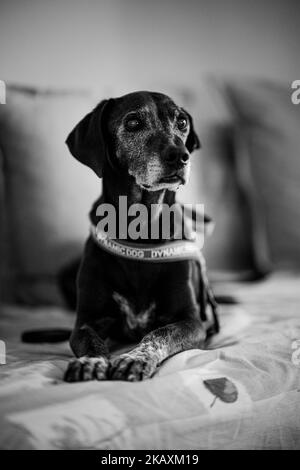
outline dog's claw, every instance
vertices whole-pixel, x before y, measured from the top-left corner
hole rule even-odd
[[[156,363],[148,357],[144,355],[136,355],[124,354],[112,360],[109,370],[109,378],[112,380],[122,380],[129,381],[133,382],[142,380],[151,377],[156,368]]]
[[[74,382],[94,380],[107,380],[108,360],[103,357],[94,358],[88,357],[82,357],[73,360],[69,363],[68,367],[65,373],[64,380],[67,382]]]

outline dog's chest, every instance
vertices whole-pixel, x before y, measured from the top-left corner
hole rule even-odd
[[[156,310],[156,302],[152,301],[141,307],[123,295],[115,291],[113,294],[113,298],[118,307],[120,313],[123,321],[125,325],[129,332],[144,332],[148,330],[154,322]]]

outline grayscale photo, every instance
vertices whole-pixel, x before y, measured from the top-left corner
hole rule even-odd
[[[300,450],[300,3],[295,0],[150,0],[0,0],[0,450],[64,451],[74,463],[136,467],[143,465],[204,465],[205,450]],[[72,451],[92,450],[97,452],[73,455]]]

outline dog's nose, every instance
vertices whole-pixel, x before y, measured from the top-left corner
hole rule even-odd
[[[178,165],[183,166],[187,164],[189,159],[189,154],[185,151],[184,150],[179,148],[173,147],[166,152],[166,159],[167,163],[174,165]]]

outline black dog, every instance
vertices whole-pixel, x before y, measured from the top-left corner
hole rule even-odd
[[[113,254],[99,247],[92,235],[87,241],[78,279],[77,321],[70,340],[71,347],[77,358],[70,362],[64,378],[68,382],[106,379],[136,381],[151,377],[157,368],[166,358],[185,350],[203,347],[208,336],[218,331],[216,305],[205,275],[205,266],[195,260],[185,260],[153,263],[134,259],[127,259]],[[99,219],[96,215],[98,205],[105,202],[113,205],[118,213],[118,196],[127,195],[128,206],[134,203],[142,203],[148,207],[152,204],[174,204],[176,188],[187,181],[190,164],[190,153],[200,146],[190,115],[163,94],[148,92],[135,92],[122,97],[103,101],[77,125],[68,137],[66,142],[73,156],[94,170],[98,177],[103,178],[103,192],[101,197],[94,205],[90,214],[92,224],[96,226]],[[134,349],[111,360],[107,344],[107,338],[140,341]],[[134,240],[137,247],[139,243],[148,244],[171,242],[162,238],[158,240]],[[210,304],[214,322],[207,321],[206,304]],[[161,216],[159,209],[156,218]]]

